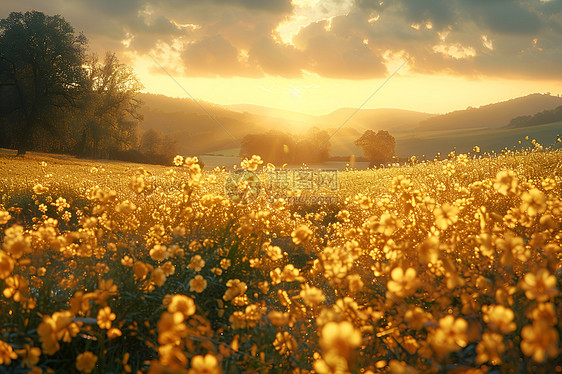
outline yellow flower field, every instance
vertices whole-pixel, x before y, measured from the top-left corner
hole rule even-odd
[[[23,373],[348,373],[562,373],[562,327],[562,151],[536,149],[491,156],[450,154],[445,160],[363,171],[350,170],[338,173],[337,204],[320,205],[293,205],[263,189],[244,205],[233,202],[225,191],[229,170],[201,170],[195,158],[176,157],[174,167],[144,166],[112,162],[96,162],[33,153],[24,159],[0,156],[0,372]],[[261,181],[268,177],[258,156],[243,161],[240,168],[254,171]],[[238,185],[241,191],[251,188],[251,180]]]

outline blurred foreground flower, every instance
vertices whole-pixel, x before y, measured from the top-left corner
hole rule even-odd
[[[98,357],[91,352],[88,351],[78,355],[76,359],[76,369],[82,372],[87,374],[91,373],[94,369],[96,365],[98,358]]]

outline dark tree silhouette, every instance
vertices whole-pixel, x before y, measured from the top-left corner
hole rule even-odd
[[[366,130],[360,138],[355,141],[355,145],[362,148],[364,155],[370,162],[370,168],[391,161],[395,153],[395,139],[388,131],[381,130],[377,133],[371,130]]]
[[[9,103],[2,105],[3,117],[10,117],[11,128],[3,130],[12,137],[11,145],[18,149],[18,153],[23,153],[30,148],[37,129],[42,128],[50,132],[55,132],[61,124],[57,119],[57,113],[78,105],[81,85],[84,80],[84,71],[82,67],[87,40],[82,34],[75,34],[73,27],[61,16],[47,16],[40,12],[33,11],[25,13],[13,12],[5,19],[0,19],[0,83],[2,98],[8,97]]]

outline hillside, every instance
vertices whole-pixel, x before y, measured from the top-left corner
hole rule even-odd
[[[485,128],[499,128],[507,126],[514,117],[531,115],[541,111],[553,109],[558,106],[562,105],[562,97],[536,93],[526,96],[517,98],[502,102],[482,106],[478,108],[469,108],[465,110],[454,111],[446,114],[429,118],[420,122],[416,130],[421,131],[450,130]]]
[[[316,116],[247,104],[222,106],[200,100],[201,105],[220,123],[213,121],[192,99],[166,97],[168,96],[143,93],[139,97],[144,103],[141,112],[145,117],[140,126],[141,130],[155,129],[165,134],[170,134],[178,141],[179,151],[183,154],[196,154],[217,152],[226,149],[239,147],[239,142],[246,134],[267,132],[272,129],[293,133],[303,133],[313,126],[328,130],[331,135],[335,132],[356,109],[344,107],[324,116]],[[354,146],[342,144],[339,137],[344,137],[343,141],[347,143],[347,137],[357,138],[367,129],[379,130],[384,129],[397,134],[411,129],[422,120],[432,116],[431,114],[397,109],[362,109],[337,132],[333,139],[337,155],[348,155],[347,150],[356,150]]]
[[[331,156],[360,156],[363,152],[352,143],[367,129],[390,131],[397,139],[397,153],[398,157],[433,155],[438,152],[449,153],[455,146],[459,152],[469,151],[475,144],[486,150],[500,150],[505,147],[511,147],[527,135],[534,137],[540,142],[547,142],[560,131],[560,124],[536,126],[523,131],[515,131],[506,127],[513,118],[552,109],[562,104],[562,98],[549,95],[535,94],[481,107],[453,112],[437,116],[427,113],[396,109],[362,109],[342,127],[344,123],[356,109],[350,108],[340,108],[326,115],[317,116],[247,104],[223,106],[201,101],[201,105],[220,123],[216,123],[191,99],[173,98],[161,95],[143,94],[139,96],[145,104],[141,111],[145,117],[141,130],[152,128],[173,136],[178,141],[179,151],[183,154],[225,154],[224,150],[240,148],[239,140],[249,133],[263,133],[272,129],[292,133],[304,133],[313,125],[331,133]]]
[[[422,121],[435,115],[433,114],[399,109],[385,108],[379,109],[362,109],[351,118],[345,125],[345,127],[354,128],[362,133],[366,130],[386,130],[392,133],[398,133],[411,130]],[[339,127],[357,110],[354,108],[341,108],[327,115],[318,117],[319,123],[323,123],[328,127]]]
[[[140,98],[144,103],[140,111],[144,116],[144,120],[140,126],[141,130],[154,129],[173,136],[178,141],[179,151],[183,154],[200,154],[239,146],[239,140],[248,133],[267,131],[268,127],[263,124],[264,121],[253,114],[236,112],[216,104],[200,101],[201,106],[210,113],[217,122],[212,119],[195,103],[191,99],[173,98],[162,95],[146,94],[140,94]]]

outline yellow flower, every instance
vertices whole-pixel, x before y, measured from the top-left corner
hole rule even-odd
[[[266,253],[269,258],[274,261],[279,260],[283,258],[283,254],[281,249],[277,246],[268,246]]]
[[[430,321],[432,318],[431,314],[418,307],[414,307],[416,308],[410,309],[406,312],[404,316],[404,320],[414,329],[418,330],[422,328],[426,322]]]
[[[487,332],[482,335],[481,341],[478,344],[476,348],[477,355],[476,360],[478,364],[483,364],[488,362],[492,365],[498,365],[502,364],[501,356],[505,350],[505,345],[503,341],[503,336],[500,334]]]
[[[541,321],[534,321],[532,325],[524,326],[521,332],[522,341],[521,342],[521,351],[527,356],[531,356],[533,360],[539,363],[543,362],[548,357],[554,358],[557,357],[560,351],[558,347],[558,333],[556,329]]]
[[[301,225],[292,232],[291,234],[293,242],[297,245],[309,240],[311,237],[313,233],[307,226]]]
[[[241,167],[250,171],[252,171],[256,170],[259,165],[263,163],[263,161],[260,156],[254,155],[253,155],[251,159],[244,159],[241,163]]]
[[[436,208],[434,211],[435,220],[435,224],[439,229],[444,230],[453,225],[458,221],[459,208],[453,205],[447,204],[449,203],[445,203],[440,207]]]
[[[24,367],[30,368],[38,363],[41,355],[41,349],[37,347],[32,347],[26,343],[23,349],[19,349],[15,352],[22,358],[21,366]]]
[[[158,342],[162,345],[179,345],[181,341],[188,333],[187,326],[183,323],[184,319],[184,315],[180,312],[171,313],[169,312],[163,312],[159,320],[157,325],[158,337]]]
[[[195,314],[196,309],[194,301],[190,297],[183,295],[178,294],[173,296],[172,297],[170,302],[168,306],[168,311],[171,313],[175,313],[179,312],[186,318],[194,314]]]
[[[113,339],[122,336],[122,333],[120,329],[113,327],[114,328],[110,328],[107,332],[107,336],[109,339]]]
[[[169,253],[167,247],[162,245],[155,245],[150,251],[149,253],[151,258],[156,261],[164,261],[167,257],[168,259]]]
[[[76,369],[82,372],[87,374],[91,373],[94,369],[96,365],[98,358],[98,357],[91,352],[88,351],[78,355],[76,359]]]
[[[133,264],[133,271],[137,280],[141,280],[145,279],[149,271],[149,269],[146,264],[140,261],[138,261]]]
[[[294,337],[288,332],[284,331],[285,332],[277,332],[276,337],[273,343],[274,347],[278,351],[280,355],[284,355],[285,353],[289,354],[292,352],[297,352],[297,343]]]
[[[286,282],[292,282],[298,280],[300,273],[299,269],[295,268],[293,264],[289,264],[284,267],[282,272],[281,275],[282,280]]]
[[[205,356],[199,355],[193,357],[191,361],[191,368],[188,372],[188,374],[220,374],[221,370],[216,357],[210,354],[206,354]]]
[[[155,269],[154,269],[151,274],[151,280],[156,286],[161,287],[165,283],[167,278],[165,273],[163,269],[159,267]]]
[[[300,296],[305,304],[306,305],[311,307],[316,306],[324,302],[325,298],[324,294],[321,289],[315,287],[311,287],[306,284],[300,292]]]
[[[12,218],[10,214],[6,211],[0,209],[0,225],[4,225],[4,224],[8,223],[8,221]]]
[[[285,312],[281,312],[273,310],[269,312],[267,316],[270,321],[274,326],[278,326],[279,327],[288,325],[290,321],[290,317],[289,313]]]
[[[483,317],[484,322],[486,322],[489,328],[493,330],[498,331],[504,334],[507,334],[516,330],[516,325],[514,321],[514,313],[512,310],[501,305],[492,305],[488,306],[483,306],[482,310],[484,314]]]
[[[231,265],[231,260],[225,258],[220,261],[220,265],[222,269],[227,270]]]
[[[117,286],[114,283],[112,279],[100,279],[98,288],[94,294],[97,299],[97,303],[103,306],[105,306],[110,295],[116,295],[118,290]]]
[[[187,266],[197,272],[201,271],[201,269],[205,266],[205,262],[200,255],[196,255],[191,258],[190,262],[191,263]]]
[[[24,255],[25,253],[29,253],[31,250],[31,241],[30,237],[24,234],[23,227],[19,225],[13,225],[13,226],[5,230],[4,242],[3,247],[14,259],[18,259]]]
[[[33,189],[34,193],[38,195],[46,193],[49,191],[48,187],[45,187],[40,184],[38,184],[33,187]]]
[[[168,373],[174,373],[183,374],[187,372],[183,368],[187,367],[188,360],[184,352],[177,346],[173,344],[167,344],[159,347],[158,351],[160,358],[160,363],[165,366],[160,370],[153,370],[152,366],[148,373],[159,373],[163,374]]]
[[[403,362],[396,360],[391,360],[389,363],[390,370],[390,374],[417,374],[418,372],[416,369],[408,365],[404,362]]]
[[[401,267],[397,267],[391,271],[391,277],[392,279],[388,281],[387,286],[388,290],[393,294],[400,297],[405,297],[410,295],[414,293],[418,287],[419,283],[416,277],[417,274],[414,268],[408,268],[405,272]]]
[[[235,298],[235,297],[243,295],[246,291],[248,287],[247,287],[246,283],[242,282],[238,279],[232,279],[228,281],[227,281],[226,285],[228,288],[225,293],[223,297],[224,301],[229,301]]]
[[[420,262],[425,263],[430,263],[434,264],[438,261],[440,251],[439,248],[440,245],[439,238],[435,236],[431,236],[423,241],[418,247],[418,251],[417,251],[419,258]]]
[[[3,295],[7,298],[13,298],[14,301],[18,302],[22,301],[29,291],[29,282],[25,279],[20,276],[21,275],[15,274],[17,275],[7,277],[5,280],[5,287],[3,291]]]
[[[378,221],[376,216],[372,216],[367,222],[367,226],[368,226],[371,232],[377,232],[389,237],[397,230],[403,226],[402,222],[396,215],[389,213],[383,213]]]
[[[541,182],[541,184],[546,191],[550,191],[555,189],[557,185],[556,181],[554,179],[550,178],[546,177],[548,178],[544,178]],[[1,216],[1,212],[0,214]]]
[[[546,210],[546,197],[543,192],[535,188],[525,192],[521,196],[522,202],[519,209],[523,213],[525,213],[529,216],[533,217],[537,216],[542,213]]]
[[[350,253],[343,248],[339,247],[326,247],[320,254],[321,263],[324,269],[324,276],[329,279],[343,279],[351,269],[354,263],[354,258],[350,254]]]
[[[547,301],[551,298],[558,295],[559,291],[556,287],[557,281],[555,276],[550,274],[547,269],[541,268],[535,273],[527,273],[522,281],[521,286],[525,292],[526,297],[530,300],[536,300],[539,302],[543,302]]]
[[[112,312],[110,307],[108,306],[107,306],[99,310],[97,317],[97,323],[100,328],[105,329],[110,329],[111,327],[112,321],[116,319],[116,315]]]
[[[14,268],[14,260],[2,250],[0,250],[0,279],[5,279],[10,276]]]
[[[58,351],[59,347],[58,340],[62,340],[67,343],[71,342],[72,337],[75,337],[80,331],[79,323],[73,322],[73,314],[69,311],[59,311],[61,312],[56,312],[51,316],[43,316],[43,320],[40,324],[37,330],[41,340],[43,353],[51,355]]]
[[[11,360],[16,358],[18,357],[16,353],[13,350],[12,346],[7,343],[3,341],[0,341],[0,365],[4,365],[8,366],[11,364]]]
[[[163,264],[159,267],[165,272],[163,273],[167,276],[173,275],[175,272],[175,267],[172,263],[171,261],[168,261]]]
[[[359,347],[362,342],[361,332],[354,327],[349,321],[344,321],[340,322],[328,322],[322,327],[321,334],[320,344],[324,351],[328,352],[329,351],[337,352],[338,355],[345,357],[349,357],[353,349]]]
[[[173,160],[174,165],[177,166],[181,166],[183,164],[184,160],[183,156],[179,155],[176,155]]]
[[[337,352],[329,351],[321,359],[319,354],[313,364],[314,372],[318,374],[345,374],[349,373],[347,359],[337,354]]]
[[[373,205],[373,203],[369,197],[363,194],[360,193],[356,195],[354,199],[355,203],[359,205],[362,209],[366,210],[371,208]]]
[[[468,341],[467,332],[468,325],[465,319],[460,318],[456,319],[451,315],[447,315],[447,316],[439,320],[439,327],[435,330],[431,332],[428,338],[428,341],[438,356],[443,357],[454,351],[456,351],[466,346]]]
[[[506,196],[511,193],[511,194],[515,194],[517,191],[518,183],[518,179],[513,171],[509,170],[499,172],[496,176],[496,180],[493,185],[494,189],[499,193]]]
[[[196,275],[189,283],[190,287],[190,291],[200,293],[204,291],[207,286],[207,281],[200,275]]]
[[[529,313],[528,317],[536,321],[541,321],[548,324],[553,325],[557,324],[557,317],[555,309],[553,303],[540,303]]]
[[[523,239],[519,237],[506,234],[504,239],[500,238],[496,239],[496,248],[502,251],[501,263],[507,266],[511,266],[512,264],[513,258],[515,258],[522,262],[526,262],[530,258],[531,254],[530,249],[526,247]]]

